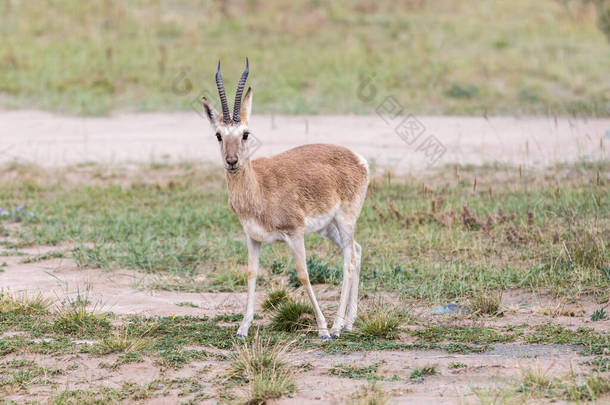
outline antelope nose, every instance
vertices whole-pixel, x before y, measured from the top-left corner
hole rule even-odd
[[[226,160],[227,164],[231,165],[229,166],[234,166],[238,161],[237,157],[227,157]]]

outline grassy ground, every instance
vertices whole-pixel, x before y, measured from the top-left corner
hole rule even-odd
[[[436,302],[454,298],[466,298],[480,292],[520,287],[534,290],[543,288],[567,295],[600,294],[607,297],[610,285],[610,206],[607,162],[556,168],[545,173],[531,173],[508,167],[461,168],[449,167],[424,177],[392,179],[390,174],[378,175],[371,183],[364,208],[358,223],[357,239],[363,247],[362,281],[366,288],[396,292],[406,297]],[[0,182],[0,207],[12,213],[0,217],[0,231],[11,238],[0,243],[11,248],[38,245],[69,245],[70,249],[58,249],[33,260],[41,260],[70,254],[82,267],[129,268],[168,275],[176,282],[160,283],[157,288],[190,291],[231,291],[244,289],[247,255],[242,228],[228,206],[222,170],[183,165],[172,167],[157,166],[132,172],[85,166],[51,174],[35,167],[17,166],[6,172],[4,181]],[[308,237],[309,267],[313,283],[338,283],[341,278],[340,257],[332,244],[316,235]],[[282,244],[266,244],[262,254],[263,278],[285,273],[290,284],[298,285],[289,250]]]
[[[420,113],[568,113],[610,116],[609,44],[596,26],[594,7],[571,1],[539,0],[495,1],[477,2],[442,0],[413,0],[402,2],[363,0],[357,2],[283,1],[226,1],[226,10],[213,0],[184,0],[173,2],[132,1],[127,5],[120,1],[88,2],[61,0],[48,3],[1,1],[0,6],[2,41],[0,45],[0,103],[6,107],[32,107],[77,114],[105,114],[112,110],[186,110],[201,92],[215,94],[213,75],[217,59],[221,57],[230,98],[247,54],[252,64],[251,82],[256,89],[255,108],[257,112],[296,113],[373,112],[377,105],[359,99],[362,82],[370,78],[377,92],[377,103],[391,94],[412,111]]]
[[[555,376],[546,370],[524,369],[521,378],[508,380],[501,388],[473,390],[479,403],[510,403],[517,398],[521,401],[590,400],[608,397],[610,336],[603,327],[610,290],[610,196],[607,163],[555,167],[544,172],[529,172],[510,167],[446,167],[417,178],[395,178],[384,172],[373,177],[356,236],[363,247],[361,314],[355,332],[325,343],[317,340],[310,307],[292,288],[293,265],[287,248],[281,244],[264,246],[259,289],[269,293],[247,341],[233,341],[241,314],[210,316],[160,316],[120,315],[102,311],[83,293],[56,301],[38,295],[3,292],[0,296],[0,396],[22,399],[41,399],[54,404],[136,401],[168,396],[194,404],[211,397],[225,403],[263,403],[267,399],[296,394],[308,372],[330,378],[369,381],[349,399],[354,403],[381,403],[397,393],[383,391],[380,384],[409,386],[456,373],[480,373],[463,359],[488,353],[497,345],[567,345],[581,353],[584,371]],[[244,291],[246,252],[240,227],[229,208],[221,169],[187,164],[174,166],[159,165],[122,169],[88,165],[56,170],[14,165],[3,170],[0,180],[0,228],[3,257],[20,257],[22,264],[64,258],[87,268],[142,270],[164,276],[145,288],[184,291]],[[549,293],[563,303],[593,298],[599,319],[587,312],[578,328],[552,322],[566,308],[548,308],[548,322],[532,324],[517,320],[514,310],[500,305],[501,293],[516,288],[526,292]],[[324,360],[338,354],[442,351],[454,359],[446,365],[418,364],[383,371],[386,359],[355,365],[336,357],[326,369],[296,360],[314,350]],[[313,235],[307,239],[311,277],[317,283],[336,284],[341,280],[339,255],[329,243]],[[452,319],[434,319],[427,313],[410,310],[410,305],[429,307],[451,300],[467,303],[472,313]],[[113,384],[100,384],[77,376],[99,373],[112,376]],[[27,246],[56,245],[56,249],[37,255],[23,253]],[[186,300],[175,305],[198,308]],[[142,373],[152,377],[138,380],[133,378]]]

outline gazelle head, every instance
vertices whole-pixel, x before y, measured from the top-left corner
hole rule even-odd
[[[216,76],[216,82],[222,107],[222,115],[215,109],[204,96],[202,100],[205,112],[213,128],[220,147],[224,167],[230,173],[235,173],[249,158],[249,135],[248,120],[251,112],[252,100],[252,90],[249,86],[242,103],[242,95],[244,87],[249,71],[249,65],[247,57],[246,59],[246,67],[242,74],[238,84],[234,106],[233,116],[231,117],[224,88],[224,85],[220,71],[220,62],[219,60]]]

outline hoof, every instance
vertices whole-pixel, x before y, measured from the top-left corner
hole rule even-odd
[[[336,334],[334,333],[330,335],[331,340],[332,339],[336,339],[340,337],[340,334]]]
[[[327,335],[323,335],[319,337],[322,341],[325,341],[331,339],[331,336]]]
[[[247,337],[248,336],[240,333],[237,333],[236,336],[237,338],[242,339]]]

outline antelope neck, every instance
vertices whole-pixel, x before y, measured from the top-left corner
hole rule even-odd
[[[226,171],[226,177],[230,203],[237,212],[246,212],[250,213],[257,212],[261,201],[261,192],[259,183],[255,172],[249,159],[248,159],[240,167],[237,171],[233,173]]]

